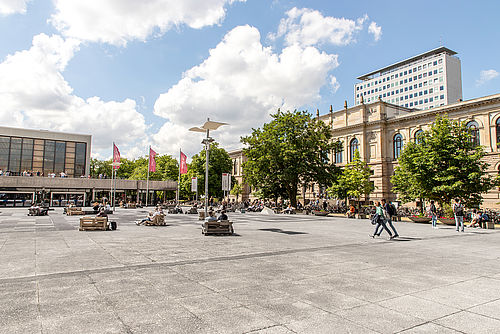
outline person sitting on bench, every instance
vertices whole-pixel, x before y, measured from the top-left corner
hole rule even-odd
[[[107,212],[103,209],[105,208],[101,208],[99,212],[96,216],[97,217],[106,217],[106,218],[108,217]]]
[[[153,221],[154,217],[163,213],[160,210],[156,209],[155,209],[154,213],[151,212],[147,215],[149,216],[145,218],[140,221],[136,222],[136,225],[140,225],[144,224],[149,221],[149,222]]]
[[[228,220],[228,216],[226,215],[226,211],[224,210],[222,210],[221,213],[217,219],[217,221],[223,221]]]
[[[209,222],[213,221],[217,221],[217,219],[214,214],[214,210],[213,212],[212,210],[208,212],[208,215],[210,216],[206,217],[205,221]]]

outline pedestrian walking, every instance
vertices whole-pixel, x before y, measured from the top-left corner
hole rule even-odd
[[[431,200],[429,208],[429,213],[431,217],[432,224],[432,228],[437,229],[437,210],[433,200]]]
[[[386,230],[386,231],[389,235],[391,240],[393,237],[391,231],[387,228],[385,219],[384,210],[380,202],[376,202],[376,210],[375,217],[377,218],[375,230],[373,235],[369,235],[373,238],[376,236],[380,236],[382,232],[382,230]]]
[[[395,238],[399,236],[399,235],[393,224],[392,218],[395,214],[396,216],[396,211],[395,207],[392,203],[388,202],[384,199],[382,199],[382,205],[385,212],[386,221],[387,223],[394,233],[393,239],[394,238]]]
[[[459,232],[459,226],[461,232],[464,232],[464,208],[459,198],[455,198],[455,202],[453,205],[453,210],[455,218],[456,226],[456,231]]]

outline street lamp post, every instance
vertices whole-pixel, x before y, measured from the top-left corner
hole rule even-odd
[[[223,125],[227,125],[227,123],[216,122],[212,121],[207,117],[207,121],[200,127],[193,127],[189,129],[189,131],[200,132],[206,133],[206,138],[202,140],[202,144],[204,144],[206,153],[205,174],[205,203],[204,207],[205,217],[209,216],[208,215],[208,173],[209,169],[208,165],[209,161],[209,156],[210,144],[215,140],[210,137],[210,130],[216,130]]]

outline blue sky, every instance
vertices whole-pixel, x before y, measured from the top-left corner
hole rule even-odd
[[[500,4],[496,1],[482,1],[480,6],[471,1],[369,1],[199,0],[153,0],[146,2],[130,0],[27,0],[0,0],[0,124],[11,126],[93,134],[93,155],[104,158],[111,154],[111,142],[115,141],[127,157],[143,156],[150,144],[161,154],[176,154],[180,146],[189,156],[201,150],[200,135],[187,132],[188,127],[202,124],[207,117],[232,124],[213,134],[227,150],[239,148],[239,136],[248,134],[252,127],[260,127],[277,108],[317,110],[325,114],[332,103],[336,111],[347,101],[353,104],[353,88],[357,76],[442,45],[456,51],[461,60],[463,97],[469,99],[500,92],[499,53],[500,28],[497,20]]]

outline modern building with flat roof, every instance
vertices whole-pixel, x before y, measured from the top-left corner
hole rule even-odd
[[[42,202],[47,203],[51,206],[64,206],[70,203],[80,206],[88,206],[91,202],[105,198],[110,198],[111,186],[111,179],[90,179],[91,135],[87,135],[5,127],[0,127],[0,207],[20,207],[29,206],[35,202]],[[144,202],[148,189],[150,203],[156,203],[166,200],[167,191],[171,192],[177,190],[177,182],[172,180],[156,181],[134,180],[117,179],[115,183],[117,201]]]
[[[456,102],[462,99],[461,64],[456,52],[444,47],[440,47],[357,77],[363,81],[354,85],[355,106],[364,103],[373,103],[379,100],[410,109],[426,110]]]
[[[24,172],[30,172],[36,175],[45,175],[56,174],[58,177],[62,171],[69,177],[79,177],[83,175],[89,175],[90,171],[91,135],[87,135],[68,133],[5,127],[0,127],[0,170],[12,176],[20,175]]]

